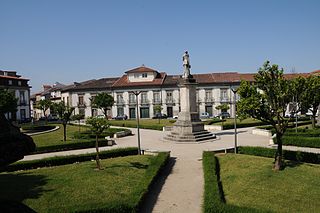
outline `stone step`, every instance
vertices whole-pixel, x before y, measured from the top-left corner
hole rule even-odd
[[[184,143],[196,142],[208,140],[215,139],[216,137],[213,133],[207,132],[203,132],[202,134],[194,135],[185,135],[181,136],[176,134],[169,134],[164,137],[165,141],[166,140],[177,142],[186,142]]]

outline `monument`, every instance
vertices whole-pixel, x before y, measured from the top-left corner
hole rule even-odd
[[[178,116],[178,120],[177,120],[169,134],[168,134],[163,138],[166,140],[172,141],[180,143],[195,143],[208,140],[215,139],[216,137],[214,134],[204,129],[204,125],[201,121],[199,117],[199,113],[197,109],[196,98],[196,89],[197,83],[191,74],[190,70],[191,68],[189,55],[187,51],[183,54],[183,64],[184,72],[182,78],[179,79],[180,97],[180,102],[181,110]]]

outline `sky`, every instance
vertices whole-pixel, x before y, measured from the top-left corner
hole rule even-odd
[[[284,68],[286,72],[308,72],[320,69],[320,20],[319,16],[320,0],[233,0],[218,1],[142,0],[29,0],[0,0],[0,70],[14,70],[24,77],[29,78],[32,92],[40,92],[42,84],[51,84],[58,82],[66,84],[105,77],[120,77],[128,70],[142,65],[171,74],[182,74],[182,55],[186,49],[190,53],[191,73],[202,73],[236,71],[242,73],[250,72],[254,73],[267,60]]]

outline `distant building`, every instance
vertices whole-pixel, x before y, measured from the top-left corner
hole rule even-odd
[[[12,114],[13,113],[7,113],[6,115],[7,119],[11,119],[10,120],[22,122],[30,120],[31,116],[30,99],[30,90],[31,86],[28,85],[28,83],[29,79],[23,78],[19,75],[18,76],[16,71],[8,71],[0,70],[0,89],[6,89],[14,94],[17,99],[18,99],[18,103],[17,112]]]
[[[42,92],[42,98],[47,98],[56,101],[63,101],[70,106],[75,108],[74,114],[83,114],[87,117],[101,115],[103,114],[101,110],[91,106],[91,101],[98,93],[105,92],[113,96],[115,101],[114,105],[108,113],[109,118],[119,115],[127,115],[130,120],[136,118],[136,96],[131,92],[139,91],[140,95],[138,96],[139,112],[140,118],[152,118],[155,114],[154,106],[159,105],[162,107],[162,113],[170,117],[176,117],[180,111],[180,93],[178,85],[181,79],[181,75],[169,75],[165,72],[161,72],[144,66],[144,65],[127,71],[120,77],[103,78],[98,80],[94,79],[82,82],[76,82],[73,84],[59,87],[58,91],[54,97],[53,92],[47,97],[44,95],[50,93]],[[196,95],[198,110],[200,114],[205,112],[211,116],[217,116],[221,111],[216,109],[217,105],[225,104],[229,105],[229,112],[232,118],[234,115],[234,96],[231,89],[239,88],[241,80],[254,81],[254,73],[222,72],[214,72],[216,73],[192,74],[198,83]],[[290,79],[300,76],[305,77],[311,74],[317,74],[318,71],[310,73],[284,74],[285,78]],[[238,101],[239,97],[237,94],[236,98]],[[287,109],[290,110],[290,104]]]

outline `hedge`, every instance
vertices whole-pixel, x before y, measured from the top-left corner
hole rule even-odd
[[[162,131],[163,130],[163,126],[165,125],[154,125],[146,124],[148,125],[143,124],[139,124],[139,128],[144,129],[149,129],[158,130]],[[132,128],[137,128],[137,125],[136,124],[132,124],[124,122],[125,123],[119,124],[111,124],[114,126],[118,126]]]
[[[237,122],[237,128],[239,128],[252,127],[267,124],[265,123],[261,121],[262,122],[249,123],[245,123]],[[227,124],[223,124],[223,129],[225,130],[230,129],[234,129],[234,123],[225,123]]]
[[[49,125],[24,125],[20,128],[23,130],[27,132],[32,132],[45,131],[50,130],[55,128],[55,126]]]
[[[48,146],[38,147],[37,146],[35,152],[30,153],[32,154],[49,153],[51,152],[64,151],[79,149],[92,148],[96,147],[95,146],[95,140],[87,140],[89,141],[85,141],[76,143],[66,143]],[[104,139],[99,139],[98,144],[99,142],[99,147],[103,147],[109,145],[107,144],[108,140]]]
[[[222,183],[220,179],[220,166],[218,158],[214,154],[214,152],[206,151],[203,154],[203,160],[204,182],[204,194],[203,213],[210,213],[233,212],[261,212],[261,211],[254,209],[226,204],[226,201],[224,195]]]
[[[300,162],[311,163],[316,164],[320,164],[320,154],[306,152],[296,151],[282,150],[284,159],[289,160]],[[253,155],[258,156],[273,158],[275,157],[275,155],[276,149],[267,148],[263,147],[252,147],[242,146],[238,148],[238,152],[241,154]]]
[[[83,131],[81,132],[74,132],[73,137],[76,139],[93,139],[97,136],[90,131]],[[127,129],[113,128],[109,128],[101,134],[100,133],[99,138],[104,138],[108,136],[113,137],[115,133],[120,131],[124,131]]]
[[[289,136],[286,135],[282,137],[282,141],[283,145],[289,145],[301,147],[307,147],[316,148],[320,148],[320,138],[318,137],[308,137],[303,135],[299,136],[300,135],[292,136],[291,135]],[[277,143],[276,138],[274,138],[274,143]]]
[[[24,161],[17,162],[13,164],[9,165],[4,168],[3,167],[0,171],[8,171],[10,172],[20,170],[25,170],[34,169],[42,167],[47,167],[63,165],[70,164],[78,162],[90,161],[95,159],[96,153],[91,153],[87,154],[76,155],[64,156],[59,156],[42,159],[38,160]],[[133,147],[127,147],[129,148],[113,149],[99,152],[99,155],[100,159],[104,159],[118,157],[133,155],[137,155],[139,153],[138,152],[137,148]]]

